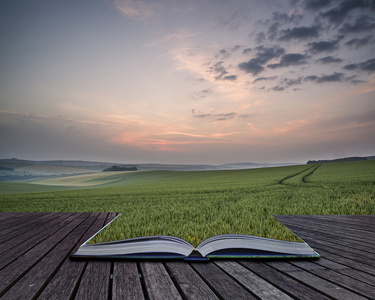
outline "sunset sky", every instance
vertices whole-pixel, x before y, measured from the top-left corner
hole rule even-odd
[[[0,2],[0,157],[45,160],[74,159],[129,163],[151,163],[216,164],[234,162],[305,162],[311,159],[326,159],[350,156],[375,155],[375,0],[261,0],[153,0],[6,0]]]

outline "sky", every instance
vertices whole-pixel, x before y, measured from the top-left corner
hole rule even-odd
[[[0,157],[39,160],[88,160],[129,163],[218,164],[236,162],[283,163],[289,162],[304,163],[310,160],[375,155],[375,0],[369,0],[156,0],[3,0],[0,4]]]

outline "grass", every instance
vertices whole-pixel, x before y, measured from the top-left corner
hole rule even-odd
[[[181,172],[173,171],[156,171],[119,173],[105,178],[113,180],[109,183],[95,187],[75,189],[64,187],[68,190],[36,192],[35,185],[30,184],[35,192],[27,193],[27,185],[23,184],[24,193],[10,194],[0,194],[0,211],[48,211],[52,212],[99,211],[114,211],[124,213],[98,238],[109,240],[160,234],[179,236],[196,245],[204,239],[213,235],[227,233],[240,233],[289,240],[296,240],[295,236],[272,216],[279,214],[375,214],[375,161],[361,161],[324,164],[320,165],[305,165],[271,168],[242,170]],[[47,186],[37,185],[41,190]],[[1,191],[4,183],[0,183]]]

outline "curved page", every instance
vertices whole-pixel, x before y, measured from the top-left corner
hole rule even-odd
[[[82,256],[104,257],[107,256],[123,256],[141,254],[169,253],[187,256],[194,250],[193,246],[184,240],[176,237],[168,236],[151,236],[149,237],[143,237],[111,242],[91,244],[83,244],[73,256],[77,257]]]
[[[317,256],[317,253],[307,244],[303,242],[291,242],[259,237],[255,236],[231,234],[226,235],[220,235],[212,237],[202,242],[197,248],[197,249],[204,257],[216,251],[228,249],[250,249],[260,251],[278,253],[289,255],[304,256]]]

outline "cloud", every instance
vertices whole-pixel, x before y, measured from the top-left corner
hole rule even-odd
[[[229,76],[225,76],[221,79],[224,80],[229,81],[233,81],[237,80],[237,75],[227,75]]]
[[[257,51],[256,58],[258,59],[259,63],[264,64],[271,60],[272,59],[277,58],[284,54],[285,53],[285,49],[277,46],[271,47],[269,47],[259,46],[255,48],[258,52]]]
[[[266,39],[264,32],[259,32],[256,37],[256,42],[259,44],[265,41]]]
[[[210,71],[216,74],[215,79],[216,80],[234,81],[237,79],[237,75],[226,75],[228,74],[227,70],[223,67],[223,61],[219,61],[221,62],[218,62],[213,66],[210,68]]]
[[[331,82],[341,82],[344,78],[344,74],[342,73],[338,73],[336,72],[330,75],[323,75],[315,81],[318,83]]]
[[[242,47],[241,45],[235,45],[234,47],[223,49],[221,49],[217,55],[214,57],[218,58],[222,58],[224,59],[230,57],[231,55]]]
[[[343,68],[343,69],[348,70],[353,70],[358,69],[358,65],[356,64],[347,64],[349,65],[345,65]]]
[[[330,5],[332,1],[330,0],[306,0],[305,3],[305,9],[310,10],[318,10],[326,6]]]
[[[255,83],[261,81],[269,80],[273,80],[277,78],[277,76],[274,76],[270,77],[261,77],[257,78],[252,82]]]
[[[211,113],[203,114],[197,114],[196,115],[195,110],[193,110],[192,113],[194,117],[202,119],[206,118],[210,118],[221,121],[226,120],[232,119],[238,116],[238,114],[234,112],[219,114],[209,114]]]
[[[205,98],[209,95],[212,94],[212,89],[206,89],[196,92],[194,92],[192,98],[196,99],[197,98]]]
[[[269,27],[267,33],[269,39],[273,40],[277,37],[279,28],[280,28],[285,25],[288,25],[292,23],[296,24],[301,20],[302,20],[303,16],[294,11],[294,12],[290,14],[284,13],[274,12],[272,15],[272,19],[271,21],[273,22]],[[269,22],[270,20],[267,20],[264,24]]]
[[[246,72],[247,73],[251,73],[254,77],[266,69],[261,65],[257,59],[253,58],[247,62],[243,62],[238,65],[238,68]]]
[[[320,26],[314,26],[310,27],[303,26],[299,27],[295,27],[291,29],[282,30],[280,33],[280,36],[278,40],[283,41],[289,41],[294,39],[297,40],[305,40],[318,37],[319,35],[320,30]]]
[[[361,48],[362,47],[367,46],[371,41],[373,36],[369,35],[363,38],[354,38],[344,43],[346,44],[343,45],[357,49]]]
[[[354,23],[347,23],[343,24],[341,28],[340,27],[339,32],[344,34],[353,33],[359,33],[368,31],[372,31],[375,27],[375,23],[373,18],[368,17],[370,16],[363,15],[362,16],[358,16],[355,20]]]
[[[253,49],[251,48],[247,48],[243,50],[243,54],[246,54],[252,52]]]
[[[273,12],[272,17],[272,21],[281,23],[282,24],[288,24],[302,20],[303,16],[295,12],[294,12],[290,14],[285,13]]]
[[[283,83],[288,87],[294,85],[295,85],[301,84],[302,78],[302,77],[295,79],[290,79],[286,78],[281,82]]]
[[[284,67],[299,65],[302,65],[307,63],[306,58],[307,60],[307,56],[302,54],[294,53],[290,53],[292,54],[287,54],[283,56],[282,57],[279,63],[275,64],[271,64],[267,66],[273,69]]]
[[[304,79],[304,81],[316,81],[319,77],[315,75],[309,75],[311,76],[306,76]]]
[[[219,62],[217,62],[214,66],[210,68],[210,71],[216,74],[218,75],[216,77],[215,75],[215,80],[219,80],[228,73],[224,67],[222,66],[223,62],[221,61]]]
[[[374,72],[375,72],[375,59],[370,59],[364,62],[359,64],[361,70],[365,71]]]
[[[303,78],[301,77],[294,79],[285,78],[282,80],[281,80],[279,85],[277,86],[271,87],[273,88],[268,89],[269,92],[270,90],[280,92],[285,90],[289,87],[294,85],[298,85],[301,84]],[[298,89],[293,89],[296,90]]]
[[[268,90],[279,91],[284,91],[285,89],[285,87],[281,86],[276,86],[271,88]]]
[[[358,77],[355,75],[345,78],[345,81],[350,82],[351,84],[355,84],[363,83],[367,82],[363,80],[359,80],[355,79]]]
[[[347,16],[351,11],[363,8],[370,8],[371,4],[371,1],[365,0],[344,0],[346,1],[341,1],[339,5],[321,14],[322,17],[328,19],[329,22],[336,25],[341,24],[346,18],[347,20]]]
[[[330,75],[323,75],[319,77],[315,75],[308,76],[304,78],[304,81],[313,81],[317,83],[334,82],[340,82],[343,80],[344,80],[345,75],[342,73],[338,73],[336,72]]]
[[[374,59],[370,59],[364,62],[363,62],[356,64],[349,64],[344,66],[343,69],[348,70],[354,70],[358,69],[364,71],[366,71],[370,73],[375,72],[375,57]]]
[[[238,68],[246,72],[246,73],[250,73],[255,76],[265,70],[264,65],[269,61],[280,56],[285,53],[285,49],[277,46],[273,47],[269,47],[259,46],[255,48],[256,52],[257,50],[256,57],[251,59],[247,62],[243,62],[238,65]]]
[[[321,58],[316,61],[319,63],[324,64],[339,63],[343,62],[343,60],[339,58],[335,58],[331,56],[327,56],[322,58]]]
[[[147,19],[152,16],[156,14],[154,12],[150,7],[150,6],[141,1],[137,0],[117,0],[116,2],[116,6],[121,12],[123,14],[128,17],[131,17],[137,19],[143,19],[141,20]]]
[[[314,42],[308,43],[308,51],[315,54],[321,52],[330,52],[338,49],[339,41],[339,39],[335,40]]]

